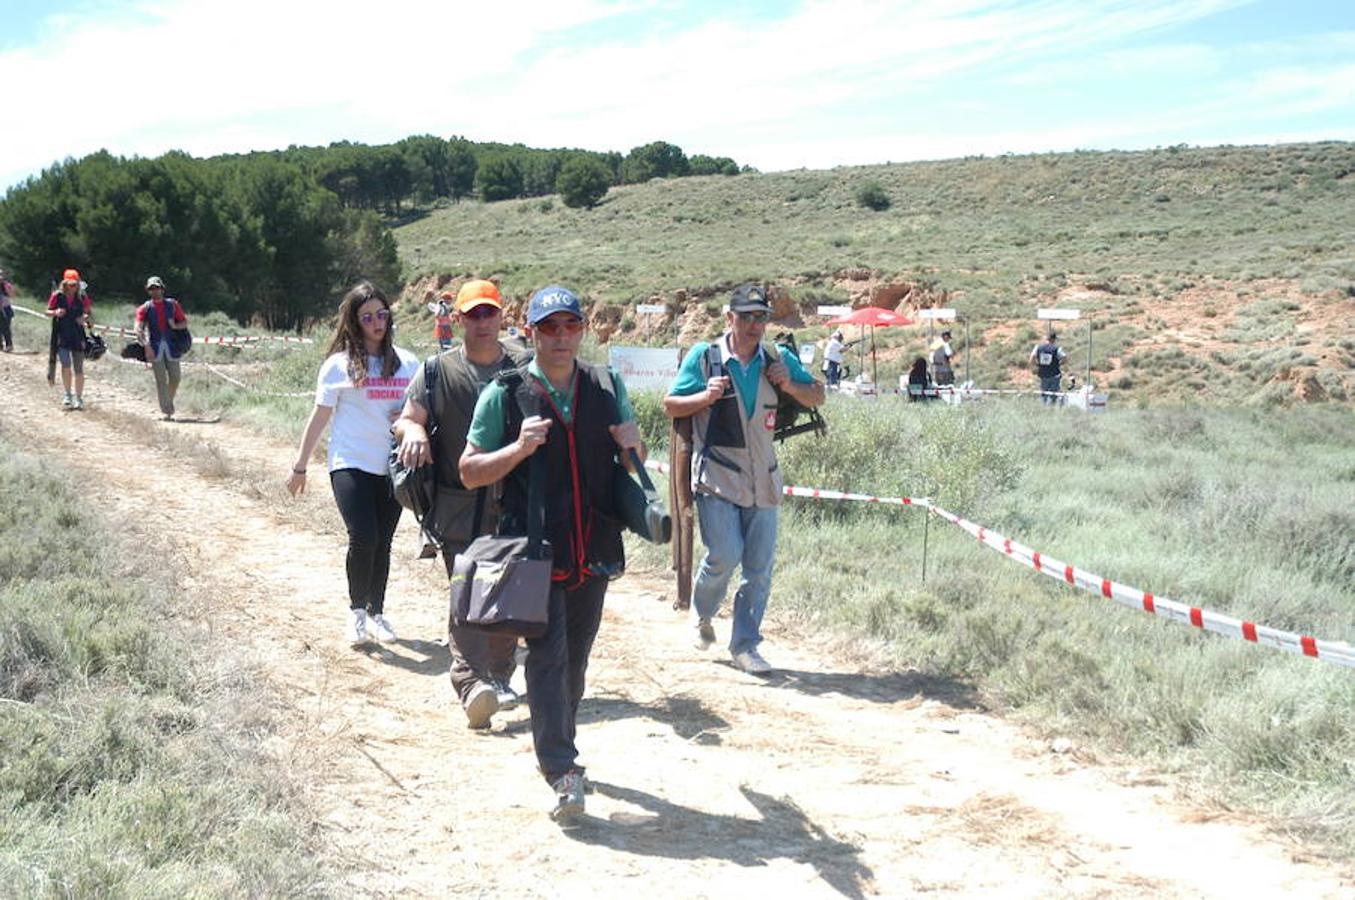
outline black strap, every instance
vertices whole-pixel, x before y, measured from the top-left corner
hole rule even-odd
[[[604,367],[605,378],[600,378],[599,382],[611,399],[611,424],[621,424],[622,418],[615,386],[614,375],[610,367]],[[635,448],[629,448],[629,458],[642,486],[647,493],[657,495],[656,490]]]
[[[430,440],[430,451],[432,448],[433,438],[438,428],[438,418],[434,405],[434,389],[439,378],[439,366],[437,362],[437,354],[427,357],[424,363],[424,404],[428,418],[428,432]]]
[[[544,443],[534,450],[529,465],[529,477],[527,511],[528,559],[543,559],[542,546],[544,533],[545,503],[546,452]],[[540,396],[537,399],[538,406],[537,415],[542,414]]]

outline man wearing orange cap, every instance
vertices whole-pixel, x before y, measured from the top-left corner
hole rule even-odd
[[[50,296],[46,313],[54,322],[56,354],[61,363],[61,376],[64,390],[63,409],[83,409],[85,329],[92,319],[90,298],[83,290],[79,272],[73,268],[64,270],[60,288]]]
[[[452,317],[463,330],[463,344],[429,359],[410,383],[401,415],[393,427],[402,461],[408,467],[434,463],[436,490],[434,508],[424,519],[425,532],[440,544],[450,578],[454,557],[479,535],[491,533],[497,524],[499,501],[498,484],[468,491],[461,483],[458,466],[479,392],[502,371],[512,371],[524,362],[498,340],[502,321],[502,301],[496,284],[485,280],[466,281],[455,296]],[[516,703],[517,697],[508,686],[514,668],[515,638],[488,634],[478,629],[455,627],[448,616],[452,684],[472,729],[488,728],[493,714],[502,707]],[[429,375],[432,369],[433,394],[428,398]]]

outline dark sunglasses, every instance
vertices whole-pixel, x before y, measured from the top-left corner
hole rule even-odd
[[[584,320],[580,318],[570,318],[566,319],[550,319],[542,321],[533,326],[542,335],[554,337],[564,334],[573,335],[582,332],[584,325]]]
[[[735,314],[741,321],[753,323],[765,323],[769,321],[771,317],[771,313],[766,311],[736,311]]]
[[[461,313],[462,317],[474,320],[487,319],[498,315],[502,310],[489,304],[481,304]]]
[[[362,313],[359,318],[362,324],[367,325],[371,325],[375,321],[386,322],[390,317],[390,311],[387,309],[382,309],[372,313]]]

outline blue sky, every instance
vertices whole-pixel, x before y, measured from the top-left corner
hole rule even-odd
[[[829,0],[794,3],[651,0],[565,0],[470,4],[453,0],[303,3],[286,0],[4,0],[0,13],[0,114],[0,190],[63,158],[106,149],[116,154],[154,156],[175,148],[199,155],[351,140],[380,144],[417,133],[624,152],[649,140],[666,139],[693,153],[728,155],[766,171],[1011,152],[1355,139],[1355,2],[1304,0],[987,0]]]

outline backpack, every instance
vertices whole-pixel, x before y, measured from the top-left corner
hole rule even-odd
[[[171,356],[176,359],[191,352],[193,344],[191,332],[188,328],[180,329],[174,329],[171,324],[174,318],[175,306],[179,303],[175,298],[164,297],[167,338],[169,344]],[[153,301],[147,300],[144,305],[147,317],[154,314]]]
[[[777,402],[773,438],[776,442],[808,432],[814,432],[822,436],[827,432],[827,424],[817,409],[805,406],[788,393],[776,388]],[[713,342],[708,346],[704,367],[708,377],[725,375],[719,344]],[[763,378],[768,367],[779,360],[779,356],[775,356],[764,346],[759,346],[763,359]],[[795,336],[789,332],[783,335],[777,345],[787,347],[796,353]],[[801,416],[806,417],[806,421],[796,424]]]

